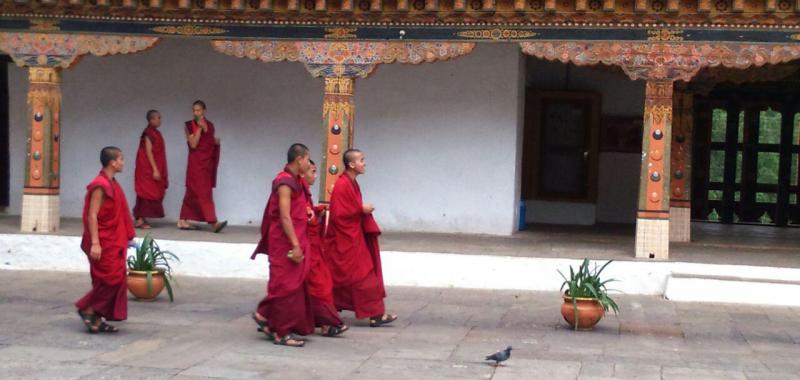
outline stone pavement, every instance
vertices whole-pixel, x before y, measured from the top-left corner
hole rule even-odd
[[[559,313],[560,301],[557,293],[417,288],[389,288],[389,309],[402,315],[396,326],[372,329],[344,314],[353,328],[341,338],[312,337],[306,348],[298,349],[274,346],[257,333],[249,315],[266,286],[262,281],[181,277],[176,288],[176,302],[171,304],[162,298],[153,303],[129,302],[129,320],[119,324],[123,331],[115,335],[88,335],[70,304],[89,288],[88,274],[0,270],[0,379],[27,378],[157,379],[164,378],[361,379],[590,379],[613,378],[661,379],[800,379],[800,309],[793,308],[674,303],[654,297],[617,296],[622,310],[619,317],[607,316],[593,332],[577,332],[566,329]],[[511,361],[497,369],[484,363],[481,357],[509,344],[514,347]]]

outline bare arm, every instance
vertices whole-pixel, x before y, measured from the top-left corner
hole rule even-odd
[[[291,189],[287,186],[278,186],[279,204],[279,213],[281,226],[285,234],[292,244],[293,255],[292,260],[299,263],[303,257],[303,253],[296,235],[291,216]]]
[[[102,249],[100,245],[98,229],[98,222],[97,217],[104,198],[104,194],[102,188],[98,187],[92,191],[89,203],[89,208],[87,218],[91,242],[90,257],[95,260],[100,259]]]
[[[145,147],[146,155],[151,166],[153,170],[153,176],[155,180],[161,180],[160,172],[155,161],[154,156],[152,150],[152,143],[149,137],[145,137]]]
[[[202,128],[198,128],[193,134],[191,134],[187,131],[185,131],[187,139],[188,142],[191,149],[196,149],[200,139],[201,133],[202,135],[203,130]]]

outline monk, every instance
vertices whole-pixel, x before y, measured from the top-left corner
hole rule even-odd
[[[314,332],[315,324],[305,282],[311,266],[310,260],[305,260],[305,254],[311,250],[307,232],[308,222],[308,201],[304,185],[303,175],[309,168],[309,149],[303,144],[293,144],[287,152],[287,163],[283,171],[277,174],[272,183],[272,188],[265,211],[265,219],[262,223],[262,231],[266,230],[254,253],[267,253],[269,258],[269,278],[267,288],[267,295],[259,304],[256,312],[251,315],[259,326],[259,330],[265,333],[273,339],[275,344],[294,347],[301,347],[305,345],[305,341],[296,335],[307,335]]]
[[[211,225],[213,232],[220,233],[227,225],[227,221],[218,222],[213,199],[213,189],[216,185],[217,170],[220,153],[220,139],[216,137],[214,124],[205,118],[206,110],[206,104],[200,100],[196,100],[192,106],[194,118],[185,123],[185,132],[189,149],[186,177],[186,191],[182,206],[178,223],[178,228],[186,230],[195,230],[199,228],[187,222],[188,220],[203,221]]]
[[[165,214],[162,204],[168,184],[168,173],[164,140],[159,130],[161,123],[161,114],[155,110],[149,110],[147,114],[148,125],[142,133],[136,159],[136,164],[134,181],[136,196],[136,203],[133,210],[134,217],[136,221],[134,227],[144,229],[151,229],[150,225],[146,218],[163,218]]]
[[[333,300],[333,284],[330,272],[322,257],[322,238],[324,231],[324,221],[323,216],[326,209],[325,205],[314,206],[310,188],[315,182],[317,178],[317,168],[312,159],[309,169],[304,176],[305,181],[304,187],[308,201],[309,218],[308,235],[310,243],[310,251],[306,253],[306,259],[310,261],[310,269],[306,282],[316,326],[319,327],[322,335],[331,337],[339,335],[348,330],[349,326],[345,325],[339,316]]]
[[[120,149],[115,147],[102,148],[100,158],[103,168],[97,176],[87,187],[83,212],[83,232],[81,247],[89,259],[92,288],[84,297],[77,301],[75,305],[82,320],[90,333],[107,333],[120,331],[116,328],[105,321],[121,321],[127,319],[127,288],[126,251],[129,241],[135,237],[133,223],[124,192],[116,180],[115,175],[124,169],[124,158]]]
[[[365,173],[366,167],[363,153],[356,149],[348,149],[343,156],[344,174],[339,177],[334,186],[330,200],[330,219],[324,243],[323,256],[332,274],[334,286],[333,292],[335,305],[340,310],[353,310],[358,319],[369,318],[370,327],[378,327],[395,321],[398,316],[386,313],[384,304],[385,292],[382,275],[380,253],[378,242],[380,230],[373,216],[374,206],[362,202],[362,195],[356,178]]]

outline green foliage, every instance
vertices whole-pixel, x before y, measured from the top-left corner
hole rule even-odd
[[[589,268],[590,264],[590,260],[586,257],[576,272],[571,265],[569,277],[566,277],[560,270],[558,271],[564,280],[560,289],[562,292],[566,288],[565,295],[570,296],[572,301],[575,312],[575,325],[577,330],[578,322],[578,315],[576,298],[591,298],[597,300],[603,307],[605,311],[612,310],[617,314],[619,310],[617,303],[608,295],[607,283],[617,281],[614,279],[609,279],[603,280],[601,276],[602,271],[614,260],[610,260],[598,268],[596,263],[592,269]]]
[[[757,135],[752,137],[753,143],[768,144],[779,144],[781,137],[782,114],[773,110],[769,109],[759,112],[758,117],[759,125]],[[778,153],[770,152],[758,152],[756,168],[758,184],[778,184],[780,157]],[[712,115],[711,138],[712,142],[726,142],[727,118],[732,116],[722,109],[714,109]],[[712,182],[723,182],[725,159],[723,150],[712,150],[710,158],[709,177]],[[795,113],[793,123],[793,144],[800,144],[800,113]],[[776,203],[776,194],[757,192],[756,197],[756,203]],[[741,183],[742,159],[742,151],[737,152],[736,182]],[[744,129],[744,112],[740,112],[737,135],[739,144],[741,143]],[[797,178],[797,155],[792,155],[791,178]],[[713,200],[718,197],[709,190],[708,199]]]
[[[148,233],[134,255],[129,255],[127,259],[127,265],[129,270],[146,272],[146,279],[148,292],[152,294],[152,272],[159,272],[163,274],[164,282],[169,296],[170,302],[174,302],[173,292],[171,282],[173,280],[172,273],[171,260],[180,261],[176,255],[168,251],[162,251],[153,238]]]

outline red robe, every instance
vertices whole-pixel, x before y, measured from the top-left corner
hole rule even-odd
[[[206,120],[208,128],[206,132],[201,134],[197,147],[193,149],[189,147],[186,177],[186,191],[180,214],[180,219],[188,220],[203,221],[216,224],[217,220],[213,198],[213,189],[216,185],[216,179],[220,153],[220,147],[215,142],[215,131],[213,123]],[[199,127],[194,120],[185,122],[186,131],[192,135]]]
[[[269,330],[281,336],[291,333],[306,335],[313,333],[315,324],[305,281],[311,266],[308,257],[310,246],[307,233],[308,218],[306,206],[308,202],[300,177],[294,177],[286,170],[276,176],[272,184],[272,190],[265,211],[265,219],[262,223],[262,231],[266,230],[266,234],[262,236],[255,253],[267,253],[269,257],[269,278],[267,286],[267,296],[259,303],[257,311],[268,320]],[[278,188],[285,185],[290,187],[292,191],[290,213],[298,240],[307,258],[298,264],[290,260],[287,255],[292,248],[292,244],[283,231],[280,220]]]
[[[363,213],[362,208],[363,204],[362,197],[358,183],[345,174],[336,181],[330,200],[330,219],[324,243],[323,256],[332,274],[334,286],[333,293],[336,306],[338,310],[354,310],[358,319],[383,315],[385,311],[383,300],[385,296],[378,239],[380,230],[372,215]]]
[[[329,270],[322,256],[322,237],[324,230],[324,222],[322,218],[324,207],[314,207],[313,202],[308,184],[304,182],[304,186],[308,200],[308,207],[313,210],[314,215],[309,222],[308,233],[310,244],[310,249],[305,258],[310,261],[310,270],[306,280],[307,288],[311,301],[312,312],[314,316],[316,326],[340,326],[344,324],[339,316],[335,307],[333,295],[333,281]]]
[[[136,202],[133,212],[135,218],[163,218],[165,214],[162,204],[168,184],[168,169],[166,159],[166,153],[164,140],[160,132],[156,127],[148,126],[141,135],[139,147],[137,153],[135,174],[134,183],[135,181]],[[161,180],[157,181],[153,179],[153,170],[146,152],[146,138],[150,140],[152,147],[152,154],[157,167],[161,175]]]
[[[98,261],[89,258],[92,289],[82,298],[76,302],[75,306],[80,310],[92,307],[97,315],[112,321],[126,320],[127,316],[127,280],[126,253],[128,241],[135,237],[132,220],[124,192],[116,180],[109,179],[103,171],[87,186],[83,216],[84,231],[80,248],[88,255],[92,244],[88,223],[88,213],[91,194],[96,188],[100,187],[105,195],[97,216],[99,241],[102,249],[101,257]]]

